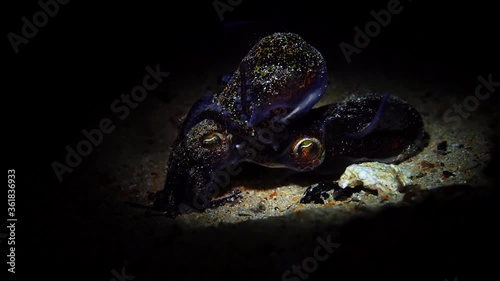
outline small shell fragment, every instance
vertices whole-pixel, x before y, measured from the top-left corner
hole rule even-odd
[[[411,172],[408,170],[393,164],[387,164],[376,162],[367,162],[359,164],[355,164],[348,166],[338,181],[339,186],[343,188],[360,186],[361,185],[367,189],[376,190],[383,194],[393,194],[398,192],[398,190],[405,186],[413,184],[411,178]]]

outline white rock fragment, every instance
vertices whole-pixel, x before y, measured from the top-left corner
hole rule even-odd
[[[348,166],[338,181],[339,186],[343,188],[359,186],[361,185],[367,189],[376,190],[383,194],[392,194],[397,193],[399,189],[405,186],[413,184],[411,178],[411,172],[407,169],[391,164],[387,164],[376,162],[367,162],[359,164],[355,164]]]

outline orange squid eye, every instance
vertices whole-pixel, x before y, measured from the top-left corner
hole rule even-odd
[[[315,138],[303,137],[305,138],[298,139],[295,143],[293,147],[293,157],[298,158],[308,158],[306,159],[322,158],[324,150],[323,146],[319,140]]]

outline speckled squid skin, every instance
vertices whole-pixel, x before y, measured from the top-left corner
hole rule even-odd
[[[258,41],[243,59],[225,88],[220,92],[208,97],[198,105],[196,112],[186,120],[188,127],[203,119],[204,112],[217,112],[227,120],[231,120],[230,125],[236,129],[250,130],[269,115],[270,111],[277,109],[287,110],[288,114],[283,116],[279,122],[286,123],[309,111],[324,94],[327,86],[327,73],[326,64],[320,52],[303,40],[299,35],[291,33],[276,33],[265,37]]]
[[[214,95],[212,103],[241,126],[254,126],[265,118],[272,109],[279,108],[286,108],[293,109],[288,116],[284,117],[283,122],[310,110],[326,91],[327,73],[326,64],[321,54],[313,47],[308,44],[297,34],[289,33],[278,33],[268,36],[259,41],[244,58],[225,89],[221,93]]]

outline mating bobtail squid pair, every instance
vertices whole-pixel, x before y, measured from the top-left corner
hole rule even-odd
[[[416,145],[423,135],[423,123],[419,112],[406,102],[394,96],[373,94],[361,97],[354,97],[342,102],[312,109],[327,90],[327,73],[326,64],[321,54],[295,33],[276,33],[259,40],[243,59],[223,90],[213,94],[208,94],[195,103],[179,128],[168,162],[167,173],[164,189],[154,194],[154,209],[173,217],[179,214],[181,204],[200,210],[213,206],[214,198],[220,195],[229,184],[221,179],[237,175],[241,169],[238,165],[243,162],[250,162],[269,168],[284,168],[299,172],[337,173],[351,164],[369,160],[390,163],[398,162],[407,158],[415,151]]]

